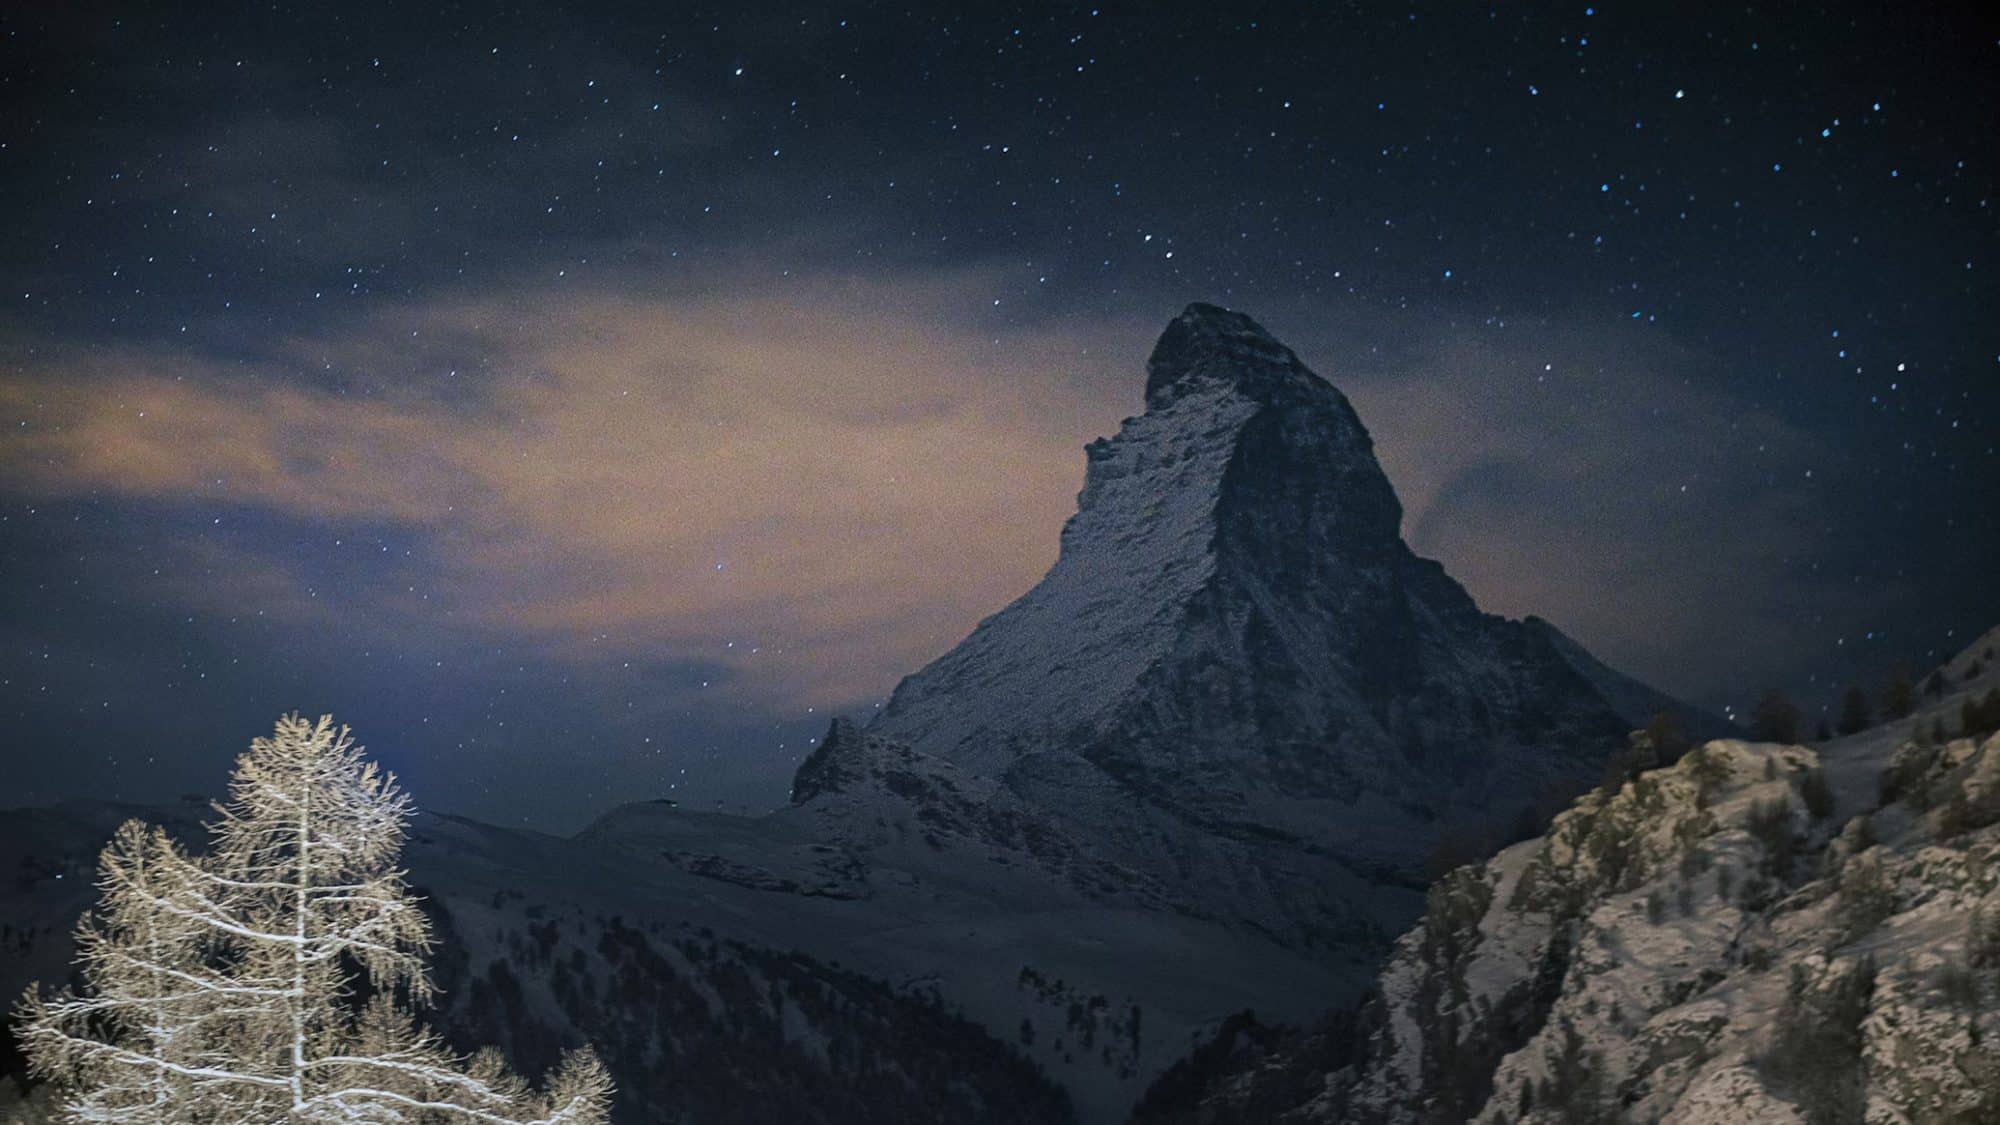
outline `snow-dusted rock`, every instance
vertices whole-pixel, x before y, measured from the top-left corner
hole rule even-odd
[[[1929,734],[2000,683],[1990,653],[1999,631],[1953,662],[1917,714],[1816,748],[1714,741],[1672,765],[1581,797],[1544,835],[1450,874],[1432,889],[1424,920],[1401,939],[1360,1015],[1336,1023],[1351,1039],[1325,1029],[1211,1079],[1195,1109],[1150,1121],[1221,1121],[1251,1105],[1267,1120],[1335,1123],[1780,1122],[1865,1121],[1873,1125],[2000,1121],[2000,786],[2000,735],[1981,729],[1937,745]],[[1270,1108],[1272,1091],[1310,1090]]]

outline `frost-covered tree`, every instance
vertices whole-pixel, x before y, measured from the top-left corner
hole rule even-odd
[[[206,856],[188,855],[161,830],[132,820],[119,829],[100,859],[101,904],[78,928],[77,958],[86,993],[45,996],[32,986],[19,1007],[19,1035],[33,1072],[55,1084],[64,1118],[76,1122],[186,1123],[528,1123],[579,1125],[606,1121],[611,1083],[588,1050],[566,1057],[543,1092],[532,1091],[490,1050],[464,1060],[414,1022],[411,1010],[429,998],[429,927],[397,867],[410,800],[327,716],[313,723],[292,714],[240,757]]]

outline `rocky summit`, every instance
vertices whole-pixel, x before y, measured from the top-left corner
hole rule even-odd
[[[870,732],[959,763],[1082,823],[1122,834],[1133,859],[1186,867],[1191,839],[1241,841],[1270,863],[1250,865],[1282,883],[1290,855],[1332,856],[1384,895],[1334,913],[1400,925],[1442,837],[1505,842],[1535,802],[1586,787],[1633,728],[1658,710],[1677,711],[1701,733],[1719,733],[1717,724],[1606,668],[1546,622],[1487,615],[1437,563],[1417,556],[1400,537],[1401,507],[1350,401],[1247,315],[1195,303],[1168,324],[1148,362],[1145,412],[1087,448],[1087,475],[1056,563],[1034,588],[898,688]],[[1258,885],[1255,892],[1300,902],[1286,887]],[[1302,916],[1292,931],[1309,940],[1317,931]]]

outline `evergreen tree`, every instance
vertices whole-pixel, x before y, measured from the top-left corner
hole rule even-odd
[[[1865,690],[1857,684],[1849,686],[1843,696],[1841,713],[1837,729],[1841,735],[1850,735],[1870,727],[1872,720],[1869,703]]]
[[[1882,713],[1886,719],[1901,719],[1909,716],[1914,708],[1914,688],[1907,672],[1899,668],[1888,677],[1882,690]]]
[[[1792,744],[1799,741],[1802,717],[1797,707],[1780,691],[1773,689],[1766,692],[1759,701],[1751,716],[1751,732],[1755,741]]]
[[[1668,712],[1662,711],[1655,714],[1646,727],[1629,733],[1627,747],[1611,755],[1606,761],[1602,787],[1609,792],[1615,792],[1627,782],[1643,773],[1675,762],[1691,748],[1692,742],[1675,716]]]
[[[593,1125],[607,1120],[610,1078],[588,1051],[567,1056],[544,1093],[530,1091],[491,1050],[463,1060],[414,1023],[409,1009],[429,998],[428,925],[396,867],[411,802],[328,717],[312,724],[292,714],[239,759],[207,856],[189,856],[162,831],[132,820],[120,828],[101,856],[100,907],[78,927],[77,959],[88,993],[45,996],[31,986],[18,1009],[19,1036],[33,1073],[53,1081],[66,1120],[161,1125],[202,1122],[365,1123],[467,1122]],[[354,1001],[365,985],[369,1004]]]
[[[1961,712],[1962,734],[1968,737],[1976,737],[2000,729],[2000,688],[1989,689],[1983,698],[1975,700],[1969,693],[1962,705]]]
[[[1653,715],[1645,729],[1653,748],[1655,766],[1668,766],[1678,761],[1693,747],[1693,742],[1679,713],[1671,710],[1660,710]]]
[[[1814,820],[1822,820],[1831,814],[1835,806],[1835,796],[1823,770],[1816,767],[1808,771],[1800,782],[1800,793],[1809,813]]]
[[[1587,1049],[1573,1022],[1565,1017],[1561,1022],[1559,1048],[1553,1057],[1546,1058],[1547,1075],[1539,1100],[1550,1112],[1554,1120],[1565,1125],[1587,1125],[1605,1120],[1602,1103],[1601,1057],[1596,1051]]]
[[[1832,968],[1825,979],[1815,983],[1802,965],[1794,964],[1785,997],[1775,1020],[1770,1048],[1761,1059],[1765,1068],[1797,1103],[1808,1125],[1841,1125],[1862,1120],[1867,1091],[1865,1038],[1861,1027],[1871,1008],[1877,972],[1872,956]]]

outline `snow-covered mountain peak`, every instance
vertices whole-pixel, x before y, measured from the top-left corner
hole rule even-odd
[[[1197,302],[1168,324],[1148,361],[1147,412],[1126,420],[1116,436],[1091,442],[1077,512],[1063,529],[1059,561],[1030,593],[987,620],[957,649],[904,682],[872,729],[973,768],[1004,766],[1023,727],[1040,727],[1035,737],[1066,735],[1098,722],[1158,662],[1185,624],[1188,607],[1216,588],[1221,565],[1261,572],[1252,585],[1295,562],[1294,555],[1379,561],[1400,551],[1400,506],[1373,453],[1372,441],[1346,399],[1247,315]]]
[[[1162,408],[1205,380],[1223,380],[1256,394],[1286,381],[1318,380],[1293,353],[1248,315],[1197,301],[1191,304],[1165,328],[1147,363],[1146,403],[1149,410]]]
[[[1185,861],[1221,840],[1294,879],[1293,849],[1345,862],[1367,882],[1414,888],[1444,830],[1497,843],[1550,792],[1577,788],[1598,776],[1603,758],[1670,700],[1605,668],[1550,627],[1488,616],[1438,564],[1417,557],[1400,538],[1401,507],[1350,402],[1247,315],[1197,303],[1168,323],[1148,363],[1147,411],[1087,448],[1086,479],[1055,564],[1033,590],[984,621],[958,646],[903,682],[867,731],[1007,787],[1037,806],[1116,839],[1109,847],[1141,867],[1181,848]],[[1332,910],[1338,915],[1378,895],[1361,891]]]

